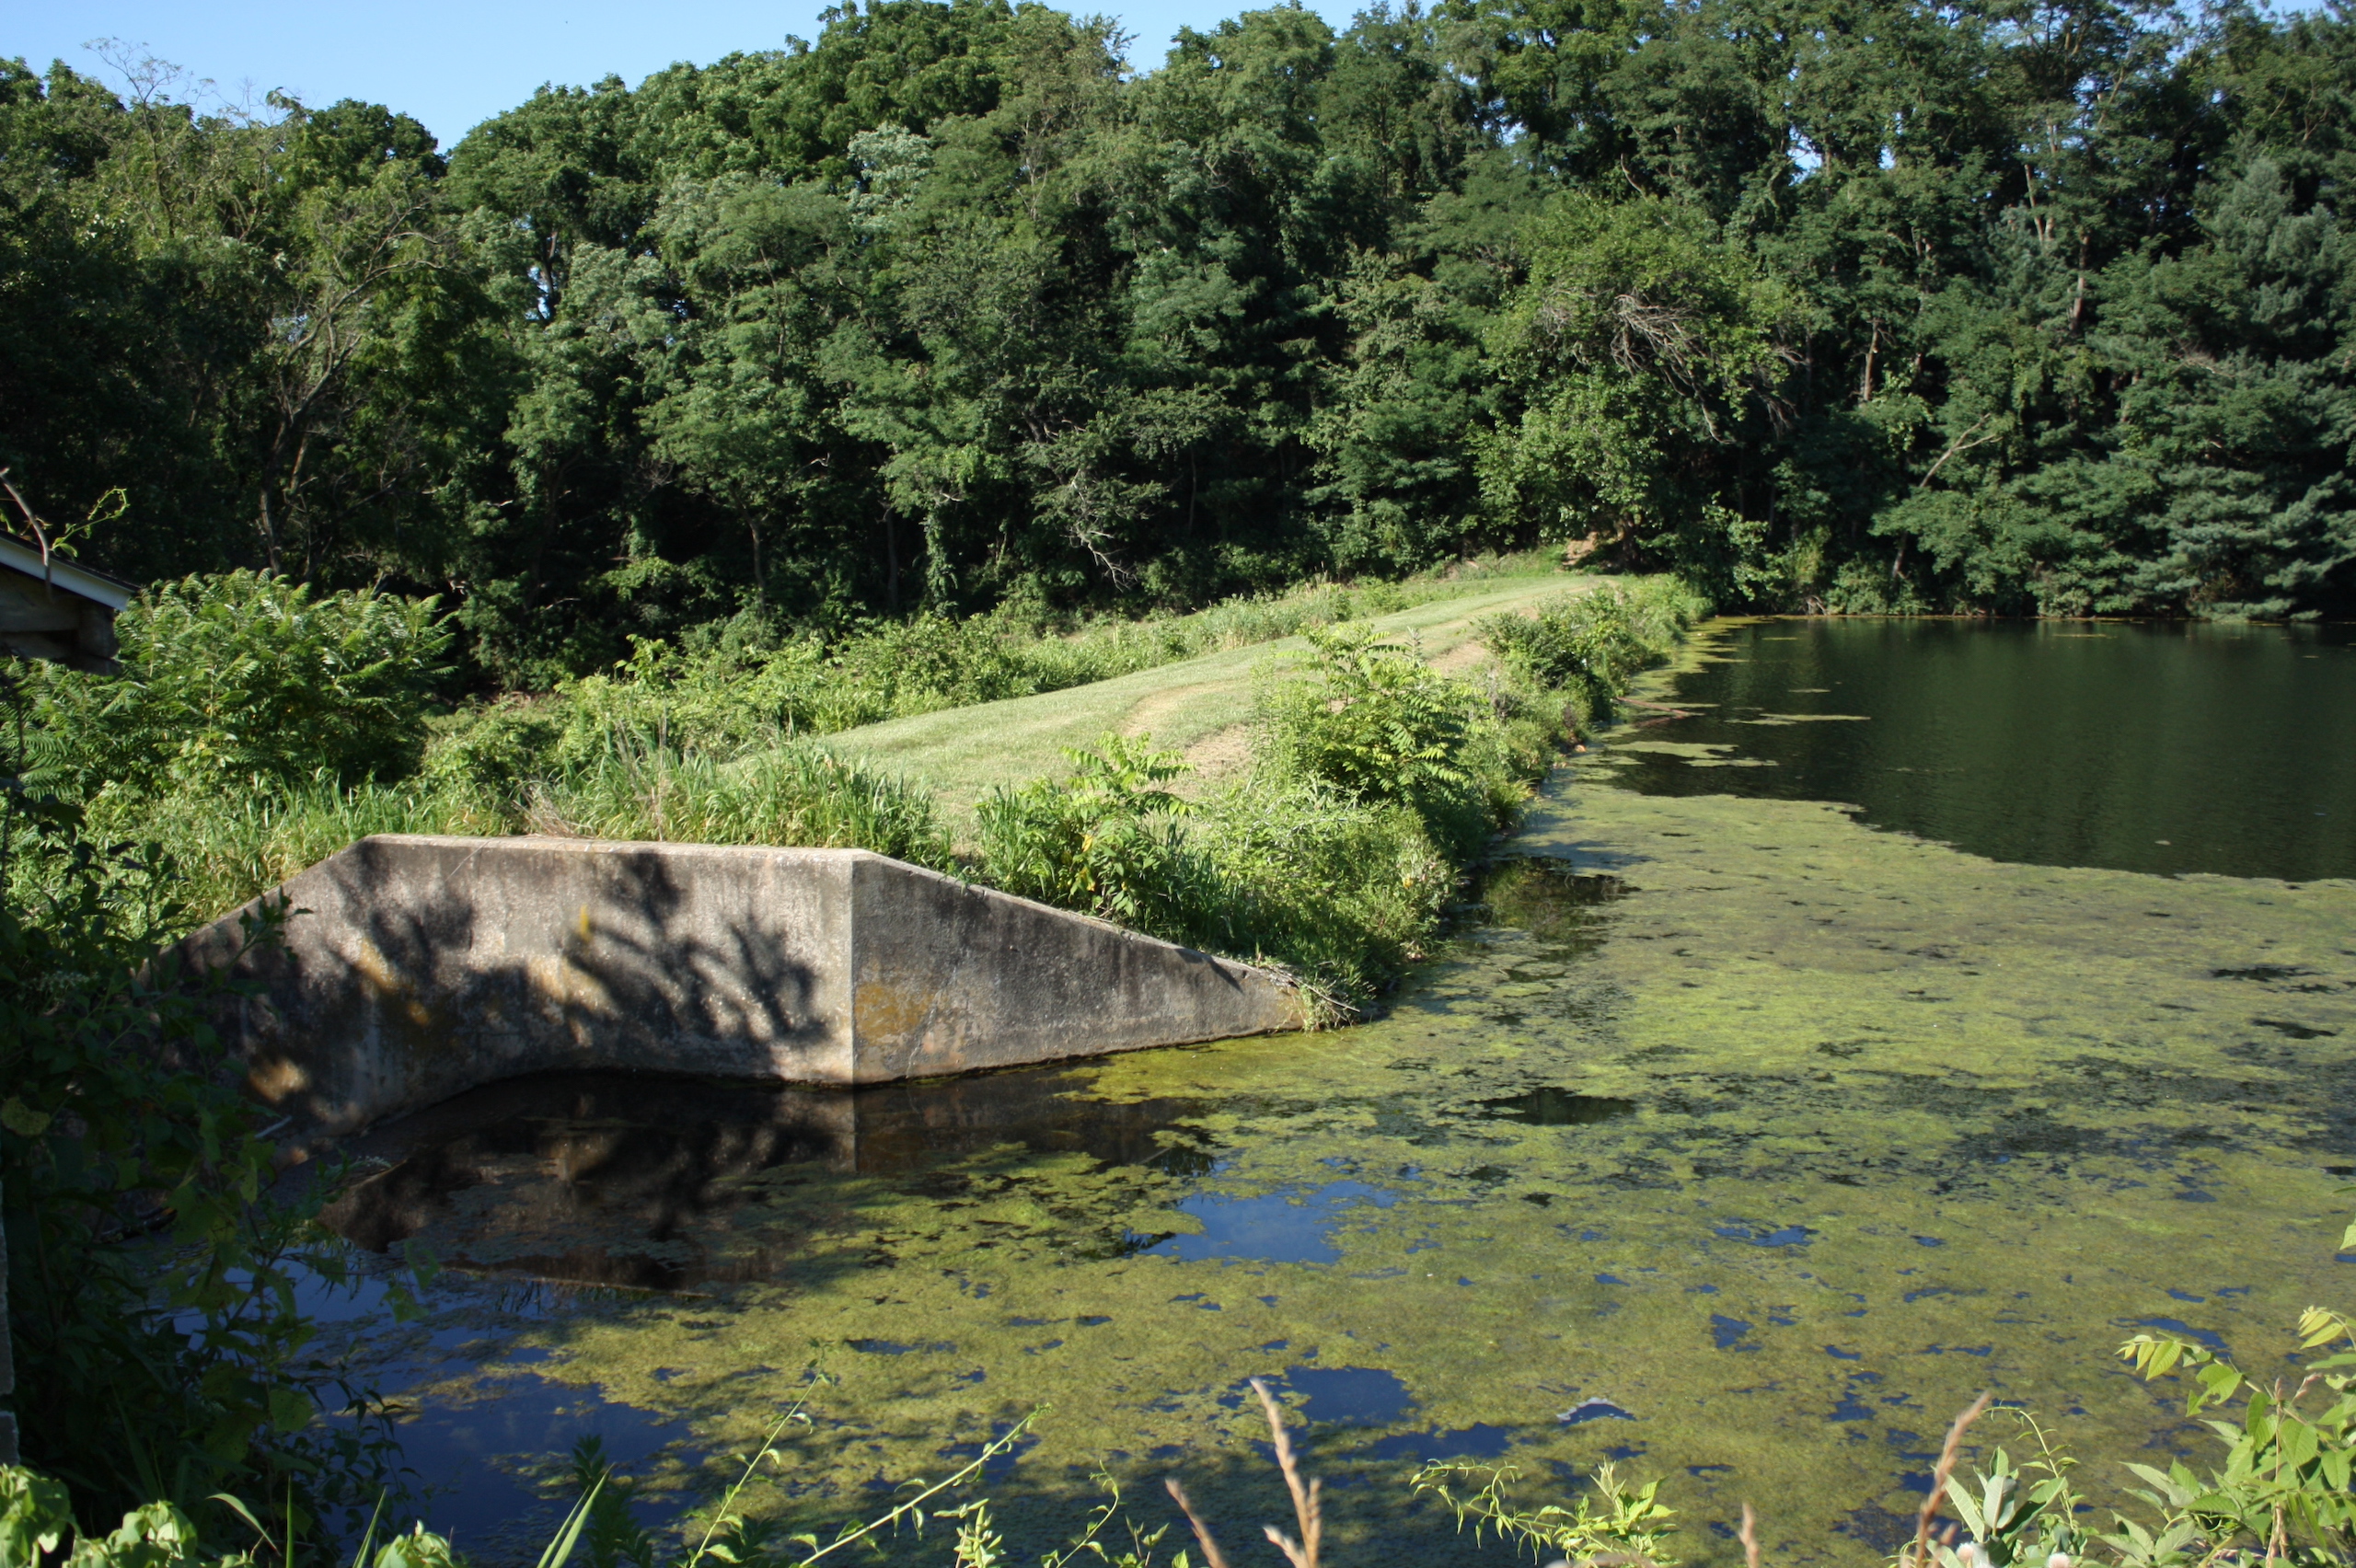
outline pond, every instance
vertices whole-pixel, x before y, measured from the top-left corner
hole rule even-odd
[[[2260,1367],[2283,1366],[2299,1309],[2356,1297],[2356,1272],[2333,1257],[2356,1167],[2356,651],[2339,632],[1726,622],[1637,694],[1657,706],[1559,775],[1439,957],[1370,1025],[849,1095],[577,1075],[497,1086],[375,1136],[389,1167],[337,1210],[355,1242],[448,1262],[424,1320],[396,1331],[354,1316],[347,1349],[410,1405],[410,1454],[463,1547],[531,1559],[546,1451],[595,1430],[644,1477],[642,1511],[664,1519],[801,1401],[783,1479],[757,1505],[805,1522],[877,1509],[905,1477],[939,1477],[1030,1412],[1042,1412],[987,1484],[1017,1546],[1036,1551],[1082,1516],[1102,1466],[1150,1524],[1172,1517],[1159,1478],[1179,1475],[1244,1562],[1262,1522],[1287,1517],[1245,1380],[1265,1378],[1293,1406],[1330,1493],[1332,1561],[1505,1562],[1410,1499],[1404,1479],[1432,1458],[1516,1465],[1528,1498],[1563,1496],[1606,1462],[1664,1487],[1688,1562],[1739,1562],[1730,1530],[1749,1500],[1770,1558],[1874,1562],[1910,1530],[1942,1432],[1978,1391],[2032,1406],[2102,1494],[2123,1479],[2117,1461],[2200,1448],[2177,1388],[2137,1384],[2110,1354],[2139,1325],[2200,1333]]]
[[[1996,859],[2174,874],[2189,871],[2304,880],[2356,877],[2356,626],[2260,627],[2175,623],[1837,620],[1761,623],[1730,634],[1726,653],[1676,681],[1674,701],[1690,710],[1667,748],[1635,747],[1644,763],[1622,781],[1646,793],[1714,793],[1853,803],[1869,824],[1919,834]]]

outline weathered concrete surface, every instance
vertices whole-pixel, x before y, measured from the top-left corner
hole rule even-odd
[[[1280,977],[860,850],[783,849],[573,840],[379,836],[362,840],[264,896],[291,909],[283,946],[239,954],[248,906],[189,937],[178,951],[195,968],[235,967],[261,992],[223,1018],[223,1032],[255,1095],[288,1115],[295,1142],[341,1135],[499,1078],[553,1068],[619,1068],[840,1085],[882,1082],[1296,1028],[1305,1020],[1299,991]]]
[[[0,1401],[8,1401],[14,1393],[15,1377],[7,1299],[7,1260],[5,1230],[0,1228]],[[19,1461],[19,1450],[17,1419],[12,1411],[0,1407],[0,1465],[14,1465]]]

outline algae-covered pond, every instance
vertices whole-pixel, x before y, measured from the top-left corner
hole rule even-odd
[[[1897,1539],[1953,1412],[1982,1389],[2033,1406],[2105,1488],[2123,1458],[2200,1446],[2174,1389],[2139,1386],[2109,1356],[2140,1324],[2212,1335],[2256,1367],[2281,1366],[2300,1308],[2356,1300],[2356,1271],[2333,1258],[2356,1158],[2356,651],[2330,631],[2193,634],[2099,627],[2041,631],[1722,623],[1640,695],[1694,716],[1632,727],[1561,773],[1444,954],[1372,1025],[850,1096],[587,1076],[497,1086],[380,1136],[403,1161],[341,1213],[359,1241],[455,1262],[417,1325],[365,1328],[362,1362],[411,1403],[410,1454],[463,1545],[497,1555],[492,1526],[531,1503],[531,1457],[594,1429],[676,1504],[804,1398],[784,1482],[759,1506],[830,1523],[876,1505],[902,1477],[941,1474],[1025,1412],[1047,1407],[989,1486],[1018,1544],[1037,1544],[1080,1515],[1100,1465],[1129,1487],[1140,1519],[1168,1517],[1158,1479],[1177,1472],[1240,1552],[1282,1505],[1242,1384],[1270,1378],[1311,1427],[1338,1560],[1505,1561],[1410,1504],[1403,1482],[1423,1458],[1461,1455],[1519,1465],[1535,1498],[1615,1459],[1680,1510],[1688,1561],[1739,1562],[1729,1528],[1750,1500],[1772,1560],[1872,1561]],[[2146,640],[2144,675],[2078,633]]]

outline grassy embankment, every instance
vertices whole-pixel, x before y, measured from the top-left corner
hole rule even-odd
[[[849,732],[829,743],[866,764],[908,767],[936,785],[959,860],[993,885],[1196,946],[1287,968],[1299,976],[1325,1018],[1347,1019],[1427,951],[1464,869],[1507,830],[1576,727],[1598,718],[1635,671],[1664,657],[1699,606],[1665,579],[1634,586],[1552,575],[1499,583],[1450,600],[1064,692],[897,721]]]
[[[1313,628],[1493,594],[1496,579],[1548,581],[1542,562],[1509,558],[1471,564],[1464,575],[1354,587],[1322,583],[1178,615],[1057,627],[999,614],[959,622],[928,616],[826,637],[741,640],[724,626],[690,649],[644,642],[634,659],[543,693],[503,697],[435,715],[431,693],[451,642],[428,604],[356,593],[321,596],[245,574],[161,585],[125,613],[122,679],[27,666],[32,785],[72,803],[105,840],[153,846],[170,859],[168,926],[211,919],[369,833],[552,833],[718,842],[856,844],[922,860],[937,858],[931,801],[921,784],[882,768],[837,766],[791,740],[1123,677],[1207,655],[1253,649]]]
[[[957,839],[970,840],[973,810],[993,788],[1019,784],[1065,768],[1067,750],[1089,748],[1107,733],[1143,739],[1179,753],[1191,774],[1173,782],[1176,794],[1192,797],[1247,772],[1262,678],[1277,668],[1299,667],[1312,651],[1307,638],[1296,635],[1235,647],[1065,690],[894,719],[842,732],[826,742],[838,755],[920,778],[933,790]],[[1538,571],[1464,584],[1460,592],[1362,622],[1378,639],[1413,646],[1439,672],[1467,677],[1496,657],[1480,640],[1479,623],[1495,615],[1524,613],[1543,603],[1595,587],[1605,580]]]
[[[687,649],[642,643],[631,660],[537,698],[509,698],[433,718],[420,694],[448,641],[426,606],[360,594],[309,601],[297,589],[244,576],[172,585],[125,619],[127,681],[44,674],[35,720],[57,749],[52,777],[103,836],[152,842],[158,882],[186,925],[233,906],[369,833],[549,834],[703,843],[867,847],[1187,943],[1293,970],[1334,1016],[1345,1016],[1424,952],[1461,870],[1517,814],[1565,735],[1673,643],[1698,606],[1665,579],[1625,589],[1507,559],[1454,578],[1301,590],[1174,617],[1057,628],[999,614],[960,622],[930,616],[823,639],[736,640],[727,627]]]

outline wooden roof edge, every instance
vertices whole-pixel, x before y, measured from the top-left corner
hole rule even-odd
[[[137,585],[51,553],[45,563],[38,545],[0,533],[0,564],[35,578],[44,578],[52,586],[101,605],[112,612],[122,609],[138,591]]]

